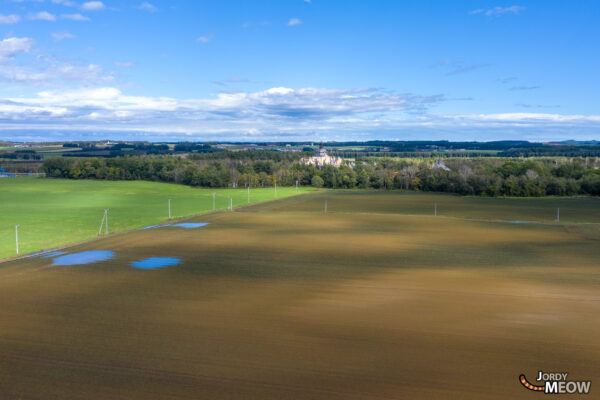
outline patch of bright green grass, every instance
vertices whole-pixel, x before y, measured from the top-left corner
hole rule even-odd
[[[172,184],[137,181],[84,181],[35,178],[0,179],[0,259],[15,256],[15,225],[19,225],[19,245],[20,255],[84,240],[97,236],[105,207],[109,209],[109,232],[114,232],[138,228],[168,221],[168,199],[171,199],[171,215],[173,219],[213,211],[213,191],[215,195],[215,210],[226,210],[231,197],[235,208],[249,203],[247,189],[201,189]],[[252,188],[250,192],[250,203],[276,199],[273,187],[267,188]],[[296,194],[296,188],[277,187],[277,199]],[[309,192],[312,188],[300,188],[298,193]]]

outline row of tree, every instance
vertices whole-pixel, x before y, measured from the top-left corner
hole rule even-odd
[[[42,160],[42,155],[36,153],[32,150],[18,150],[14,152],[6,152],[0,153],[0,159],[19,160]]]
[[[230,157],[223,157],[222,153],[187,156],[152,156],[101,158],[65,158],[59,157],[45,160],[43,167],[48,176],[75,179],[142,180],[170,182],[203,187],[253,187],[270,186],[276,183],[281,186],[310,185],[317,187],[340,188],[402,189],[457,193],[462,195],[511,196],[577,195],[581,194],[600,195],[600,159],[585,158],[511,159],[511,160],[480,158],[445,160],[449,171],[439,168],[433,168],[432,160],[385,158],[369,158],[357,159],[353,167],[344,165],[338,168],[327,166],[321,169],[299,163],[296,156],[274,152],[265,152],[266,156],[261,159],[251,152],[236,152]],[[251,153],[253,157],[242,157]]]

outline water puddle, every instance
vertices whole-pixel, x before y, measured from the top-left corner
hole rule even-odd
[[[65,266],[70,265],[79,265],[92,263],[97,262],[105,261],[114,258],[114,252],[107,250],[97,250],[95,251],[87,251],[61,256],[54,259],[53,265]]]
[[[150,229],[162,227],[164,225],[151,225],[153,226],[142,227],[144,228],[139,228],[139,230]]]
[[[68,253],[64,251],[49,251],[39,255],[45,258],[51,258],[59,256]]]
[[[137,261],[131,262],[131,264],[134,268],[143,269],[153,269],[167,267],[175,265],[180,264],[181,261],[177,258],[161,257],[152,257]]]
[[[57,251],[50,249],[48,250],[44,250],[40,251],[27,255],[27,257],[38,257],[51,258],[59,255],[66,254],[66,252],[64,251]]]
[[[173,224],[170,226],[179,227],[180,227],[188,229],[201,227],[209,224],[207,223],[176,223],[178,224]]]
[[[186,222],[182,223],[166,224],[149,226],[139,229],[149,229],[165,227],[178,227],[188,229],[194,228],[198,228],[209,224],[207,223],[197,223]]]

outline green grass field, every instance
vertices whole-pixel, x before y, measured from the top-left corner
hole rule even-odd
[[[105,207],[109,209],[109,231],[114,232],[133,229],[168,221],[168,199],[171,199],[171,214],[174,219],[212,211],[212,193],[216,192],[216,210],[226,210],[230,196],[235,207],[249,203],[246,189],[197,189],[179,185],[136,181],[84,181],[32,178],[5,179],[0,179],[0,205],[2,209],[0,216],[0,259],[15,256],[15,225],[19,225],[20,254],[24,254],[80,241],[97,236]],[[275,199],[274,188],[251,189],[250,202],[257,202]],[[284,197],[296,194],[295,188],[277,188],[277,197]],[[300,193],[312,190],[311,188],[301,188]]]
[[[494,400],[539,398],[540,394],[522,388],[517,377],[524,372],[532,381],[539,371],[568,371],[570,379],[595,380],[600,374],[598,337],[600,333],[600,240],[572,230],[570,224],[513,224],[424,216],[418,203],[441,197],[403,193],[337,191],[312,193],[191,219],[210,224],[198,229],[164,228],[124,232],[68,248],[69,254],[90,250],[110,250],[116,254],[113,260],[83,265],[55,266],[52,258],[34,257],[0,263],[0,399],[150,400],[175,399],[325,400],[434,399]],[[476,198],[447,197],[463,217],[490,209],[520,215],[544,206],[546,199],[505,203],[493,198],[478,211]],[[156,270],[137,270],[129,263],[149,257],[177,257],[180,265]],[[575,210],[594,211],[589,199],[564,199]],[[325,215],[320,207],[326,197],[332,210]],[[411,205],[413,215],[400,213]],[[593,385],[589,399],[599,394]]]

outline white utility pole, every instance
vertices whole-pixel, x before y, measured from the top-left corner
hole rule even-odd
[[[18,225],[15,225],[16,244],[16,254],[19,255],[19,249],[18,232]]]
[[[99,229],[98,236],[100,236],[102,231],[102,230],[104,223],[105,215],[104,213],[101,221],[101,225]]]
[[[559,222],[560,222],[560,210],[561,209],[557,208],[556,221]]]
[[[214,192],[212,194],[213,200],[213,204],[212,208],[214,212],[215,209],[215,199],[216,193]]]
[[[298,180],[296,180],[296,193],[298,193]]]
[[[102,229],[104,226],[105,230],[105,233],[107,236],[108,232],[108,213],[109,209],[105,209],[104,212],[98,234],[99,237],[102,233]]]
[[[168,218],[171,219],[171,199],[168,199]]]
[[[325,199],[324,204],[324,212],[326,215],[327,211],[327,199]]]

